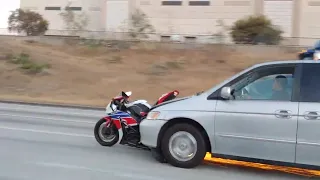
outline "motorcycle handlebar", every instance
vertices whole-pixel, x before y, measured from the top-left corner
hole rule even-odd
[[[111,103],[110,104],[111,107],[113,111],[116,111],[112,108],[112,104],[116,105],[116,110],[122,110],[122,111],[126,109],[125,103],[126,104],[130,102],[125,98],[124,98],[120,100],[116,99],[113,99]]]

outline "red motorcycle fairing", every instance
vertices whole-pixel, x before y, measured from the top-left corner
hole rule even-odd
[[[109,126],[111,122],[112,123],[114,124],[119,133],[119,142],[118,140],[117,144],[120,143],[123,137],[123,131],[121,123],[122,123],[126,126],[134,126],[138,125],[138,122],[129,114],[125,112],[121,111],[117,111],[111,114],[103,118],[106,120],[106,126]]]
[[[168,93],[162,95],[158,100],[155,105],[161,104],[162,102],[171,100],[175,98],[175,97],[179,95],[179,91],[177,90],[173,90],[175,91],[172,91]]]

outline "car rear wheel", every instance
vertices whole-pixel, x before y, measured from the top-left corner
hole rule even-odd
[[[161,145],[161,149],[164,156],[168,163],[174,166],[182,168],[192,168],[198,166],[203,160],[205,156],[206,152],[206,144],[204,139],[200,131],[195,127],[189,124],[184,123],[182,124],[176,124],[168,128],[164,135],[162,139]]]

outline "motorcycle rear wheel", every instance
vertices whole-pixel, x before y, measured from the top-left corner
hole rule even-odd
[[[95,138],[100,145],[105,146],[112,146],[116,144],[118,142],[119,138],[119,133],[116,127],[112,124],[110,124],[110,128],[106,127],[106,120],[104,119],[100,119],[96,124],[94,128],[94,134]],[[107,128],[109,129],[106,129]]]

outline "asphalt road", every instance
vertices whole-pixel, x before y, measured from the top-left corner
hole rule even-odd
[[[0,103],[0,180],[97,180],[107,179],[112,180],[202,180],[208,179],[215,180],[284,180],[307,179],[303,177],[283,173],[227,167],[208,165],[203,165],[194,169],[185,169],[175,168],[167,164],[161,164],[153,160],[149,152],[136,149],[120,145],[112,147],[101,147],[95,140],[93,136],[93,128],[94,124],[104,113],[103,111],[89,110],[80,110],[76,109],[9,104]]]

